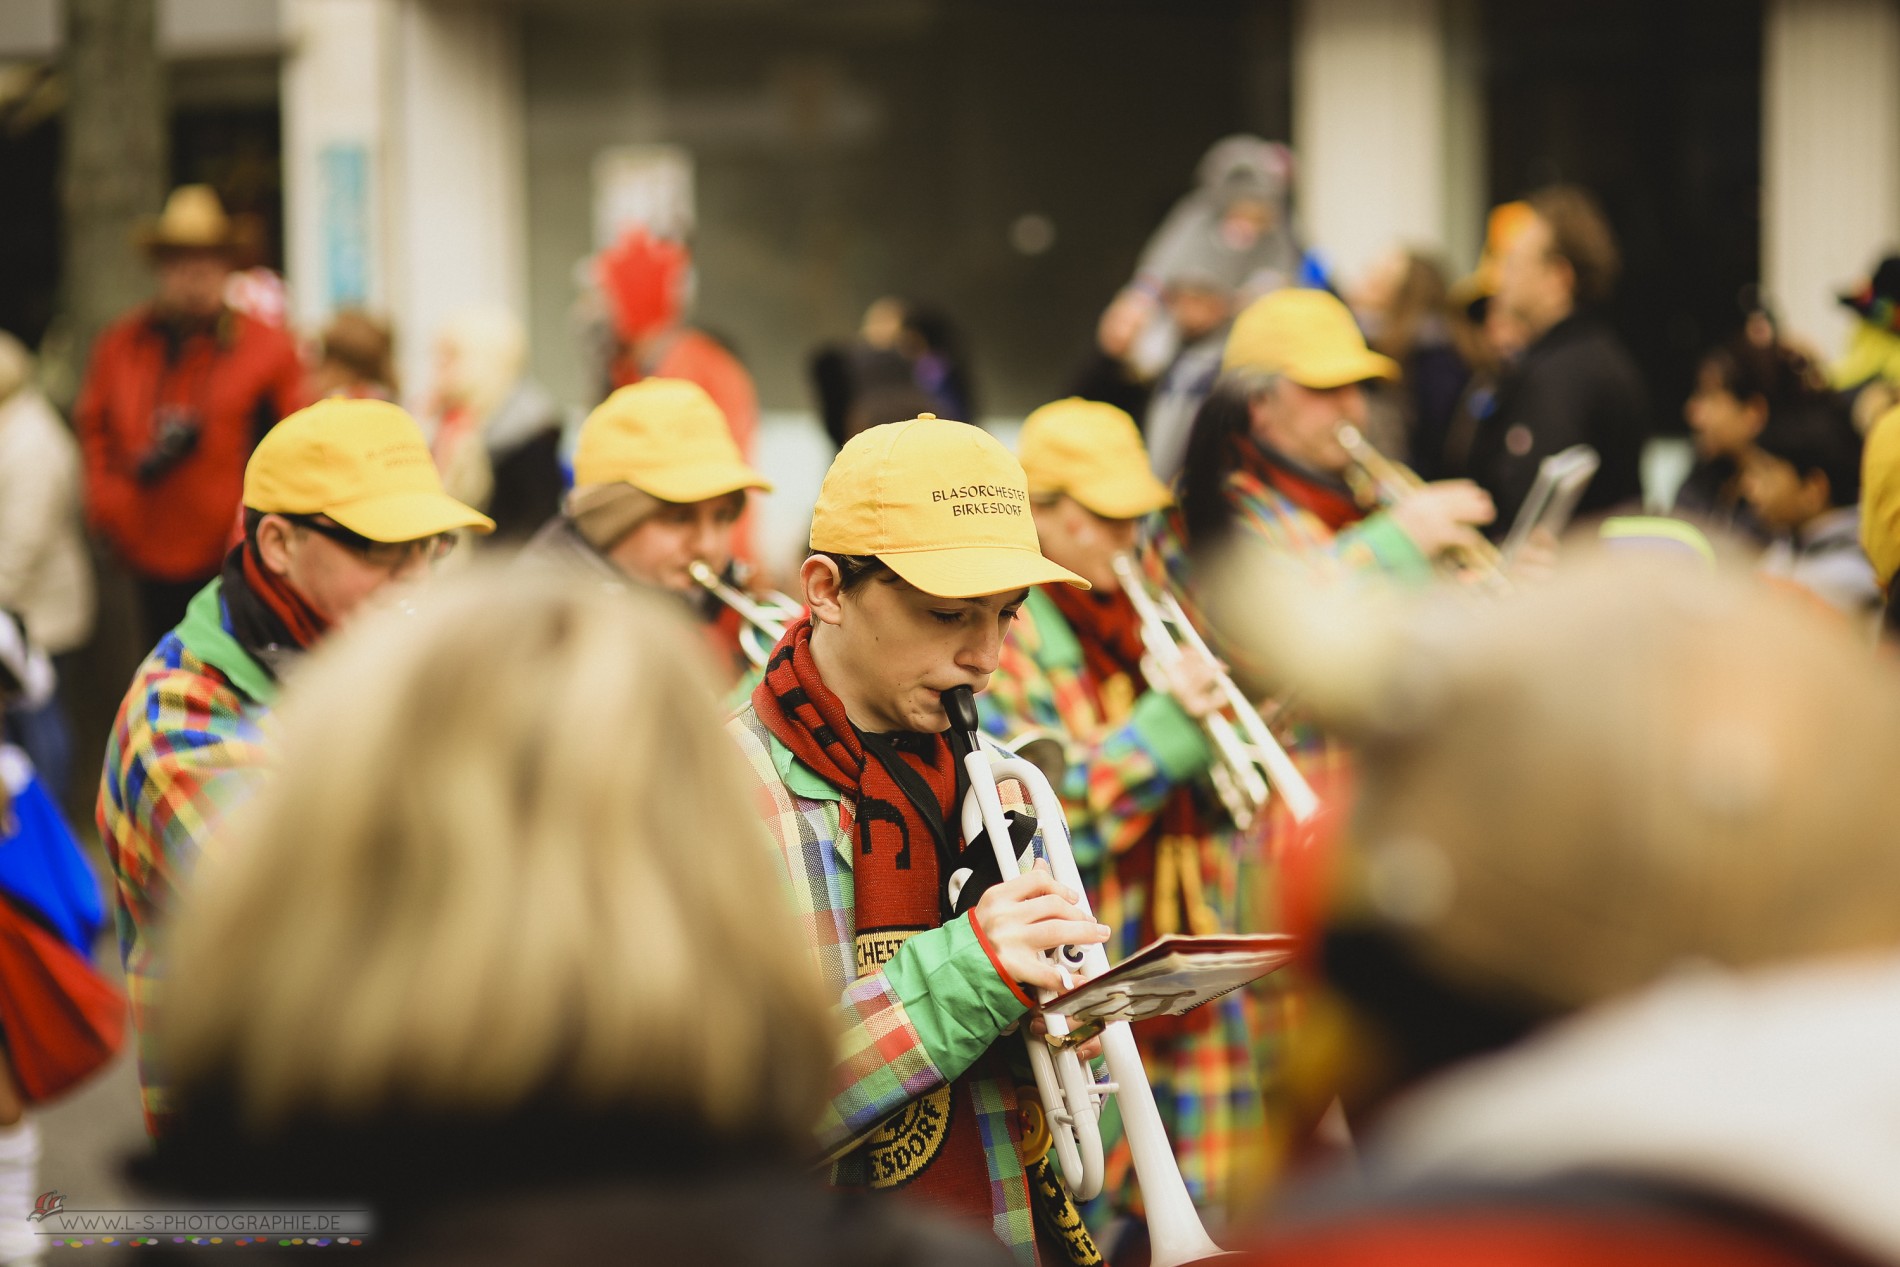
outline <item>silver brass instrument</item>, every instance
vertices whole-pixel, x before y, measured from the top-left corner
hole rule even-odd
[[[1185,1186],[1129,1026],[1124,1022],[1110,1023],[1100,1033],[1110,1081],[1098,1084],[1073,1047],[1060,1045],[1070,1031],[1066,1017],[1044,1013],[1048,1040],[1025,1033],[1031,1064],[1063,1180],[1078,1202],[1094,1198],[1104,1186],[1104,1152],[1099,1123],[1100,1107],[1110,1093],[1115,1094],[1146,1209],[1154,1267],[1173,1267],[1224,1253],[1208,1236]],[[1061,800],[1042,772],[1026,759],[986,750],[980,743],[976,707],[970,687],[946,690],[942,699],[952,725],[972,740],[972,751],[963,759],[971,783],[960,813],[965,840],[986,831],[1005,882],[1021,874],[998,789],[999,781],[1015,780],[1028,794],[1054,878],[1077,894],[1086,917],[1095,918],[1071,850]],[[1100,944],[1049,951],[1053,962],[1078,981],[1108,971],[1107,956]]]
[[[1319,799],[1239,685],[1217,667],[1217,684],[1225,701],[1221,710],[1199,719],[1214,755],[1211,778],[1218,796],[1237,828],[1244,830],[1251,826],[1276,789],[1296,822],[1306,822],[1319,810]],[[1117,555],[1112,566],[1140,621],[1150,682],[1158,687],[1166,682],[1188,647],[1205,656],[1211,665],[1219,664],[1172,592],[1151,589],[1129,555]]]
[[[1381,503],[1390,506],[1423,487],[1426,482],[1407,467],[1385,456],[1352,423],[1342,421],[1336,427],[1335,436],[1354,464],[1372,485]],[[1510,584],[1502,556],[1495,546],[1474,531],[1470,541],[1451,550],[1448,554],[1457,573],[1476,583],[1496,587]]]
[[[688,565],[693,580],[738,614],[744,622],[738,634],[741,649],[754,667],[762,669],[787,626],[803,612],[804,605],[782,593],[772,592],[761,598],[755,598],[725,581],[703,561],[695,560]]]

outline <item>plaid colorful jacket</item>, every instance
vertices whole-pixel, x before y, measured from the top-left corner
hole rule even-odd
[[[832,1182],[839,1187],[870,1188],[870,1173],[858,1146],[909,1103],[956,1080],[1026,1012],[990,962],[967,917],[909,937],[882,966],[859,972],[851,848],[855,807],[772,736],[749,703],[727,723],[750,771],[756,804],[783,867],[788,891],[827,985],[836,995],[840,1044],[830,1104],[818,1128],[818,1142],[832,1164]],[[989,1167],[993,1231],[1025,1265],[1036,1263],[1035,1232],[1018,1134],[1014,1085],[993,1079],[967,1080]]]
[[[138,1042],[141,1093],[148,1131],[159,1135],[169,1111],[168,1084],[153,1048],[154,993],[162,979],[159,938],[174,897],[219,818],[251,790],[267,753],[259,728],[276,696],[276,683],[231,637],[220,596],[220,582],[214,581],[193,599],[184,622],[163,638],[137,671],[109,738],[96,817],[116,885],[115,919]]]
[[[1432,579],[1432,564],[1386,512],[1375,512],[1335,533],[1319,518],[1249,472],[1240,469],[1227,477],[1227,495],[1237,514],[1236,532],[1315,566],[1348,575],[1379,576],[1419,585]],[[1177,511],[1152,520],[1142,557],[1149,578],[1170,588],[1217,655],[1243,668],[1249,659],[1233,638],[1207,617],[1199,591],[1197,574]],[[1278,799],[1258,825],[1259,843],[1248,855],[1240,885],[1241,928],[1249,930],[1277,930],[1282,917],[1278,882],[1279,862],[1297,830]],[[1323,799],[1335,794],[1350,770],[1350,751],[1299,714],[1298,709],[1276,726],[1290,757]],[[1261,1028],[1255,1051],[1263,1089],[1274,1094],[1281,1046],[1273,1032],[1287,1023],[1286,1009],[1280,1009]],[[1256,990],[1256,1000],[1269,1009],[1271,995]],[[1285,988],[1273,978],[1268,978],[1269,992]]]
[[[1113,963],[1141,948],[1150,933],[1151,878],[1164,837],[1159,811],[1182,785],[1203,787],[1211,756],[1201,728],[1165,693],[1148,691],[1120,705],[1110,697],[1100,707],[1085,678],[1087,661],[1078,635],[1043,589],[1032,589],[1001,651],[998,667],[978,704],[987,730],[1006,742],[1031,729],[1058,735],[1067,758],[1060,787],[1074,851],[1098,918],[1116,931],[1107,950]],[[1239,992],[1211,1005],[1199,1024],[1168,1035],[1142,1025],[1134,1030],[1185,1181],[1196,1203],[1217,1220],[1252,1202],[1268,1140],[1266,1117],[1252,1045],[1256,1006],[1253,996]],[[1227,829],[1167,843],[1197,872],[1202,895],[1226,932],[1241,927],[1243,858],[1259,841]],[[1099,1234],[1109,1218],[1131,1211],[1136,1196],[1127,1147],[1111,1132],[1108,1181],[1102,1198],[1084,1213]],[[1223,813],[1210,792],[1204,792],[1204,819],[1221,822]]]

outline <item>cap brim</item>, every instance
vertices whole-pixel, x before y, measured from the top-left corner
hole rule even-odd
[[[460,529],[467,529],[484,534],[494,531],[494,522],[486,516],[442,493],[412,492],[377,496],[323,508],[323,513],[343,527],[373,541],[393,543],[414,540]]]
[[[656,497],[669,502],[686,504],[723,496],[748,488],[770,493],[773,486],[757,472],[742,463],[714,462],[701,464],[672,467],[654,475],[625,481]]]
[[[1330,389],[1375,379],[1397,380],[1401,376],[1397,363],[1385,356],[1369,351],[1295,367],[1290,365],[1283,371],[1284,375],[1302,386],[1318,390]]]
[[[1173,497],[1167,486],[1146,471],[1134,471],[1125,475],[1074,485],[1065,490],[1068,495],[1090,512],[1105,518],[1122,520],[1138,518],[1167,507],[1173,503]]]
[[[923,592],[942,598],[971,598],[1013,591],[1041,584],[1063,582],[1087,590],[1089,583],[1035,551],[1005,546],[972,546],[921,551],[881,553],[877,556],[901,578]]]

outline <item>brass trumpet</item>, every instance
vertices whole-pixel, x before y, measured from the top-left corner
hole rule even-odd
[[[755,598],[725,581],[704,562],[695,559],[688,566],[693,580],[738,614],[744,622],[739,632],[739,643],[749,662],[756,668],[763,668],[786,627],[804,611],[803,605],[785,594],[774,591],[761,598]]]
[[[1258,712],[1229,674],[1217,671],[1217,685],[1225,701],[1221,710],[1199,719],[1215,756],[1210,775],[1217,794],[1237,828],[1248,829],[1276,789],[1296,821],[1305,822],[1318,811],[1319,799]],[[1138,614],[1148,665],[1145,671],[1152,684],[1161,685],[1189,648],[1207,657],[1210,664],[1218,664],[1200,633],[1191,624],[1175,595],[1165,590],[1152,590],[1128,554],[1114,559],[1112,568]]]
[[[1389,506],[1425,486],[1425,481],[1407,467],[1385,456],[1350,422],[1340,421],[1335,430],[1335,436],[1359,470],[1372,485],[1381,503]],[[1461,575],[1477,583],[1489,586],[1504,586],[1510,583],[1499,549],[1473,531],[1472,540],[1449,551],[1452,566]]]

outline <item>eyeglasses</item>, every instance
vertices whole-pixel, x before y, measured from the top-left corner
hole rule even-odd
[[[419,558],[428,563],[437,562],[453,550],[457,539],[453,534],[441,534],[400,542],[386,542],[376,541],[351,531],[332,521],[315,515],[285,514],[283,518],[333,541],[356,554],[373,567],[393,572]]]

